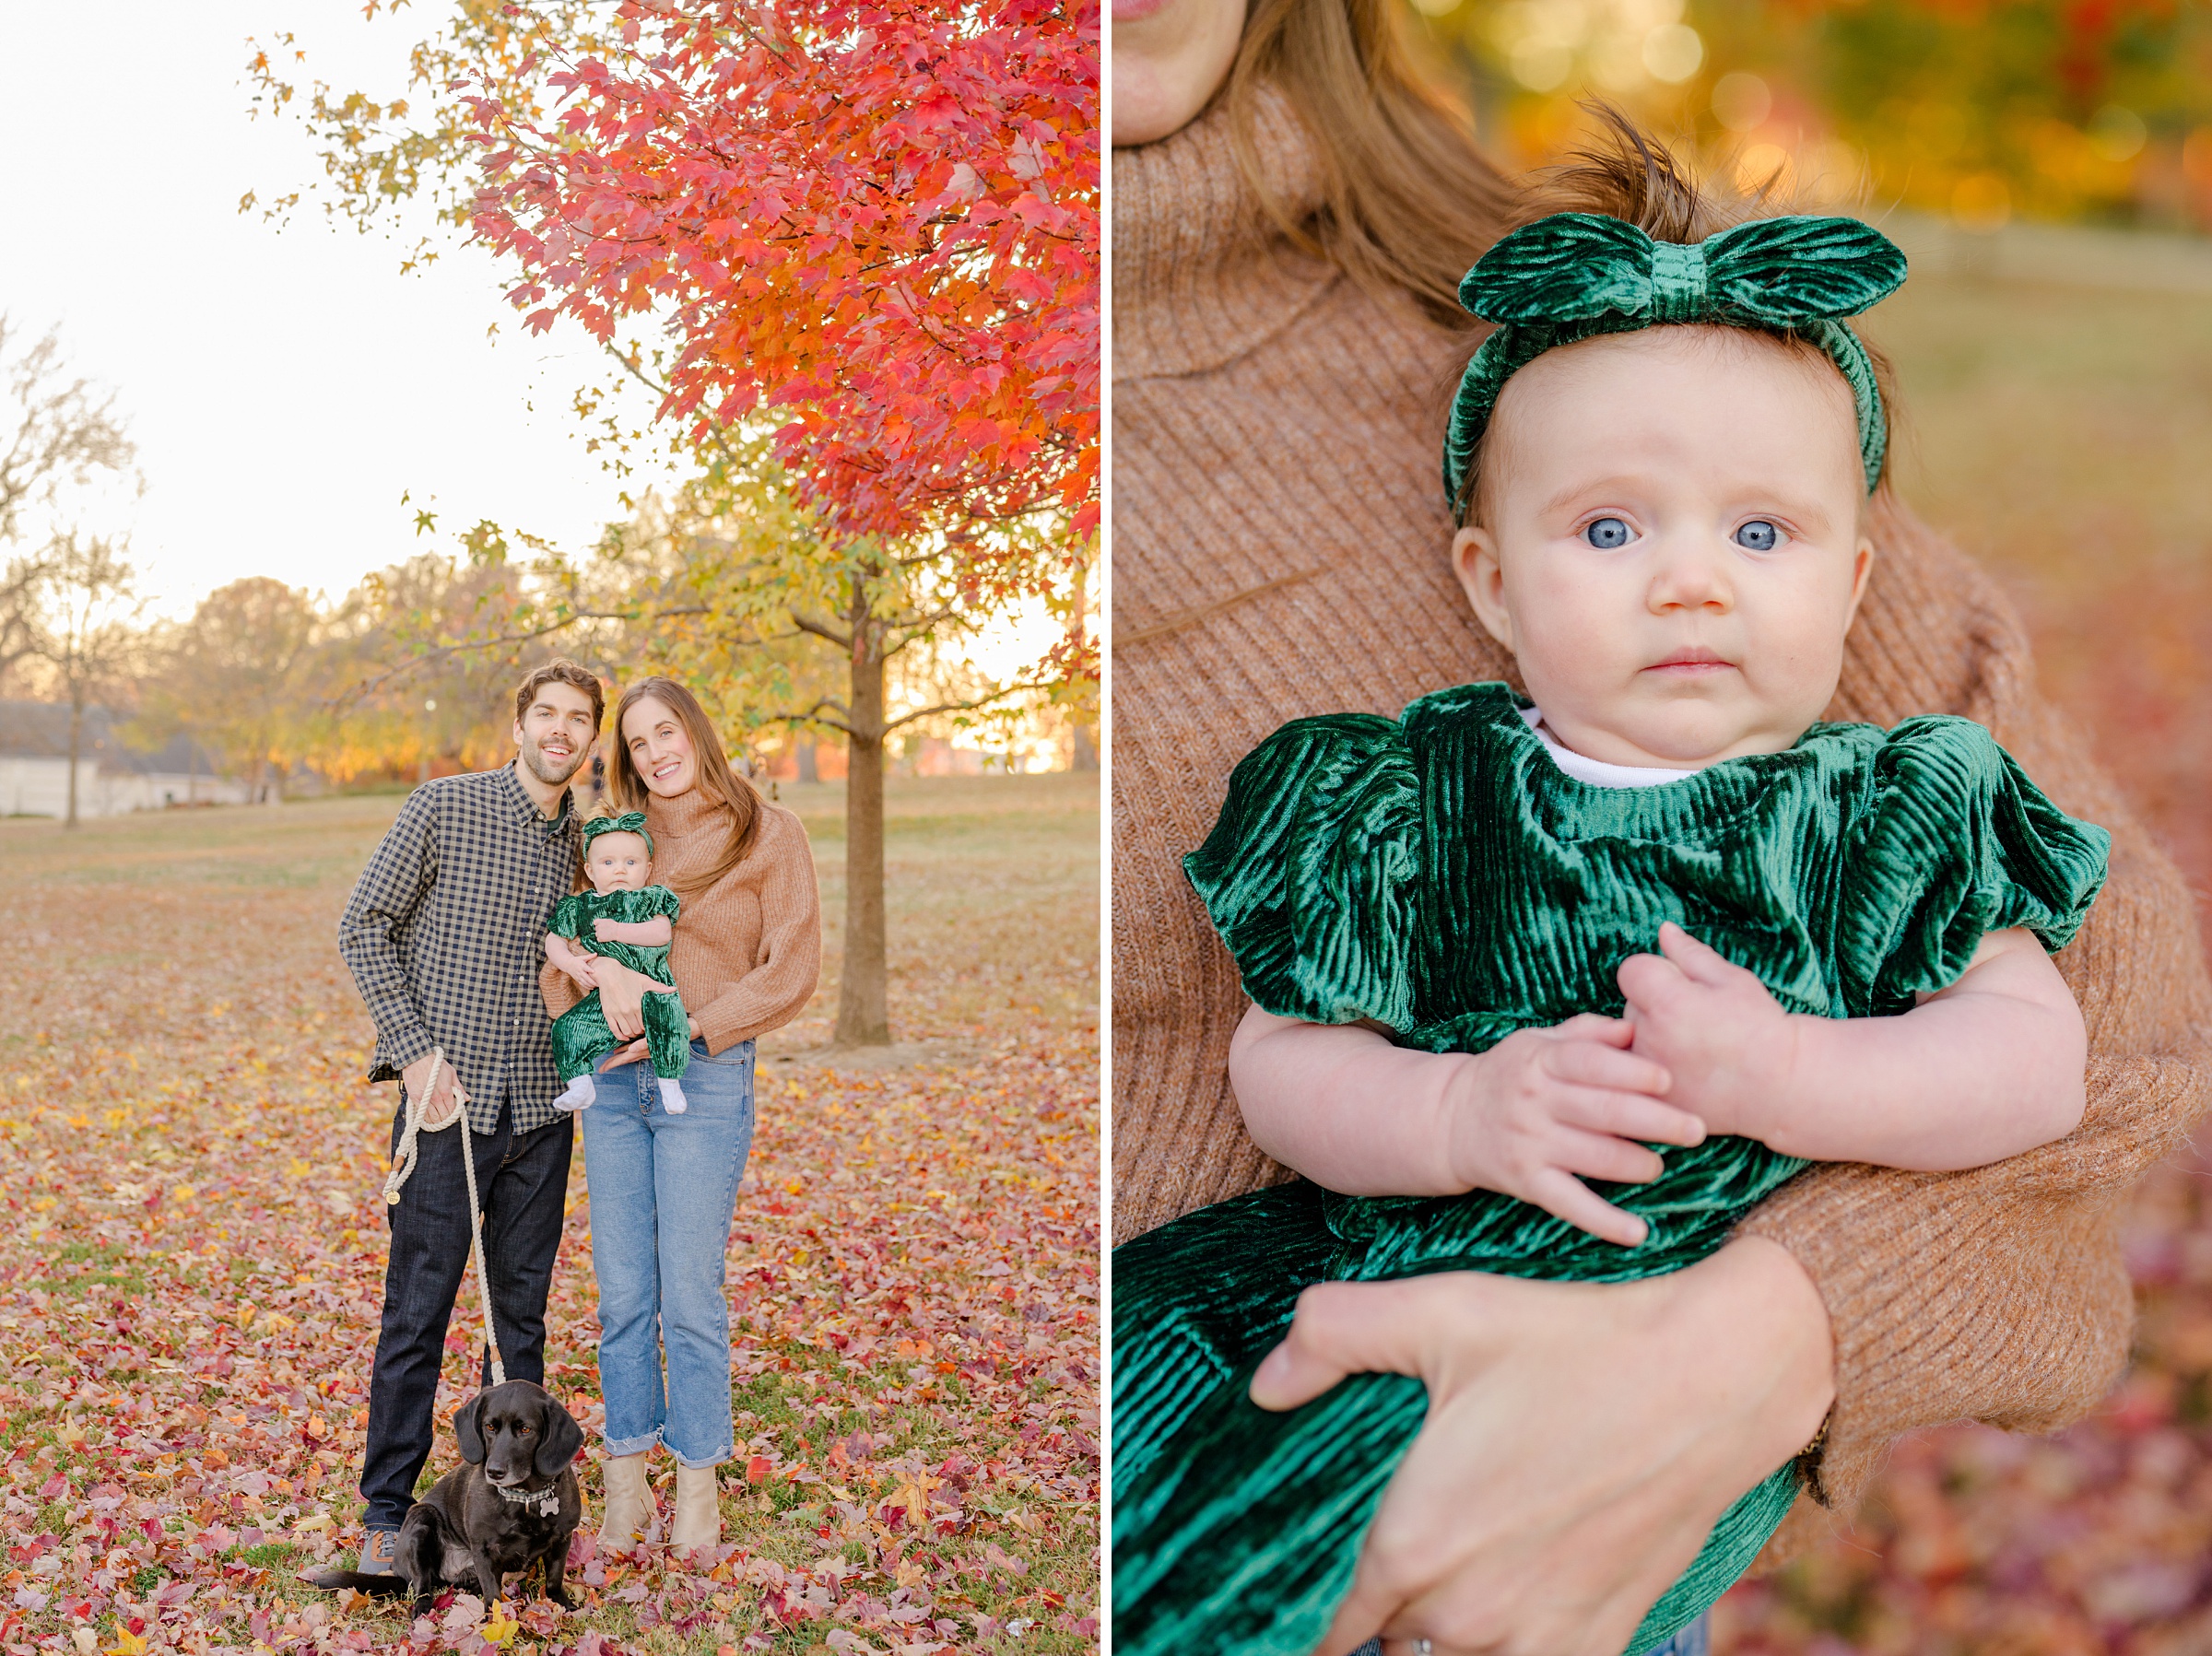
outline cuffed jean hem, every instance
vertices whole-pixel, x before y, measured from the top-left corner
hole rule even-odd
[[[648,1451],[656,1447],[667,1447],[663,1430],[657,1429],[651,1433],[619,1440],[603,1438],[603,1446],[609,1458],[623,1458]],[[734,1459],[734,1446],[729,1446],[710,1459],[695,1461],[669,1449],[680,1465],[694,1470],[717,1466]]]

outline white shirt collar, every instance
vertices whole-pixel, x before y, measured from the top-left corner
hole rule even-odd
[[[1660,785],[1697,775],[1697,770],[1663,768],[1627,767],[1590,758],[1563,746],[1543,725],[1540,710],[1526,707],[1519,711],[1559,769],[1570,777],[1593,786],[1610,788],[1630,788]]]

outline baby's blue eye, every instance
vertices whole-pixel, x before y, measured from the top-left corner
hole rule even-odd
[[[1582,537],[1586,543],[1598,549],[1616,549],[1627,544],[1630,537],[1630,532],[1625,522],[1613,516],[1593,521],[1583,532]]]
[[[1754,520],[1744,524],[1735,531],[1733,539],[1745,548],[1762,552],[1775,549],[1782,534],[1772,523],[1762,520]]]

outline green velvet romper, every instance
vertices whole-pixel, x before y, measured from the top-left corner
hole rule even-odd
[[[1841,1018],[1897,1015],[1959,976],[1985,932],[2025,925],[2054,950],[2071,939],[2102,883],[2110,836],[2057,811],[1981,725],[1954,717],[1917,717],[1887,733],[1872,724],[1818,724],[1788,751],[1726,761],[1667,784],[1606,789],[1564,775],[1519,713],[1526,702],[1500,684],[1473,684],[1418,699],[1397,720],[1340,714],[1287,724],[1236,767],[1218,827],[1185,865],[1259,1007],[1321,1025],[1374,1020],[1419,1051],[1480,1052],[1515,1030],[1624,1008],[1614,973],[1670,920],[1759,976],[1786,1011]],[[1293,1181],[1192,1213],[1116,1249],[1113,1258],[1113,1596],[1117,1656],[1302,1656],[1321,1638],[1351,1580],[1365,1527],[1427,1408],[1419,1381],[1388,1374],[1356,1375],[1299,1410],[1268,1414],[1245,1396],[1253,1369],[1288,1327],[1300,1289],[1319,1280],[1379,1280],[1459,1269],[1582,1282],[1624,1280],[1677,1271],[1715,1251],[1738,1219],[1806,1165],[1746,1138],[1720,1136],[1666,1155],[1656,1183],[1594,1187],[1651,1227],[1634,1249],[1604,1242],[1521,1201],[1483,1191],[1449,1198],[1353,1198]],[[1649,1650],[1710,1606],[1749,1564],[1794,1500],[1797,1472],[1786,1464],[1736,1502],[1639,1629],[1630,1651]]]
[[[571,941],[588,953],[608,957],[668,987],[665,992],[647,992],[641,1005],[652,1066],[656,1076],[678,1080],[687,1071],[689,1056],[688,1015],[673,982],[667,945],[652,947],[594,938],[594,922],[600,919],[638,924],[665,915],[673,923],[680,914],[680,900],[667,887],[655,885],[635,889],[624,888],[604,894],[589,891],[570,895],[556,905],[547,930]],[[557,1071],[564,1083],[588,1072],[601,1060],[625,1043],[614,1035],[605,1017],[598,991],[594,989],[553,1022],[551,1035]]]

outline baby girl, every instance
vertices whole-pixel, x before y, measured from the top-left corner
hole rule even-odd
[[[679,1083],[689,1061],[688,1016],[675,987],[667,957],[681,902],[668,887],[649,883],[653,847],[642,813],[596,816],[583,824],[585,867],[594,890],[564,898],[553,910],[544,947],[547,958],[588,992],[553,1023],[552,1039],[557,1072],[569,1086],[553,1103],[566,1112],[587,1109],[594,1100],[594,1068],[628,1043],[616,1036],[606,1020],[592,967],[593,956],[609,957],[669,987],[644,995],[641,1013],[662,1106],[671,1116],[684,1113],[688,1106]]]
[[[1300,1410],[1264,1412],[1246,1391],[1307,1284],[1461,1270],[1606,1281],[1677,1271],[1719,1248],[1735,1221],[1813,1158],[1937,1171],[1981,1166],[2065,1136],[2084,1110],[2085,1028],[2050,954],[2071,939],[2102,883],[2109,837],[2053,807],[1979,724],[1942,716],[1882,728],[1823,722],[1873,558],[1865,507],[1883,479],[1888,417],[1873,358],[1845,323],[1902,282],[1904,260],[1877,231],[1850,219],[1763,218],[1725,228],[1669,167],[1633,146],[1570,177],[1582,206],[1510,234],[1468,273],[1461,299],[1496,327],[1464,373],[1445,448],[1455,570],[1483,626],[1513,653],[1525,691],[1479,683],[1423,697],[1394,720],[1350,713],[1289,723],[1238,766],[1217,829],[1186,863],[1254,1003],[1232,1047],[1231,1079],[1253,1139],[1306,1179],[1188,1215],[1115,1252],[1115,1648],[1140,1653],[1309,1651],[1349,1584],[1363,1532],[1426,1407],[1418,1380],[1358,1375]],[[1740,1498],[1637,1633],[1644,1651],[1698,1616],[1747,1568],[1797,1492],[1794,1462]]]

